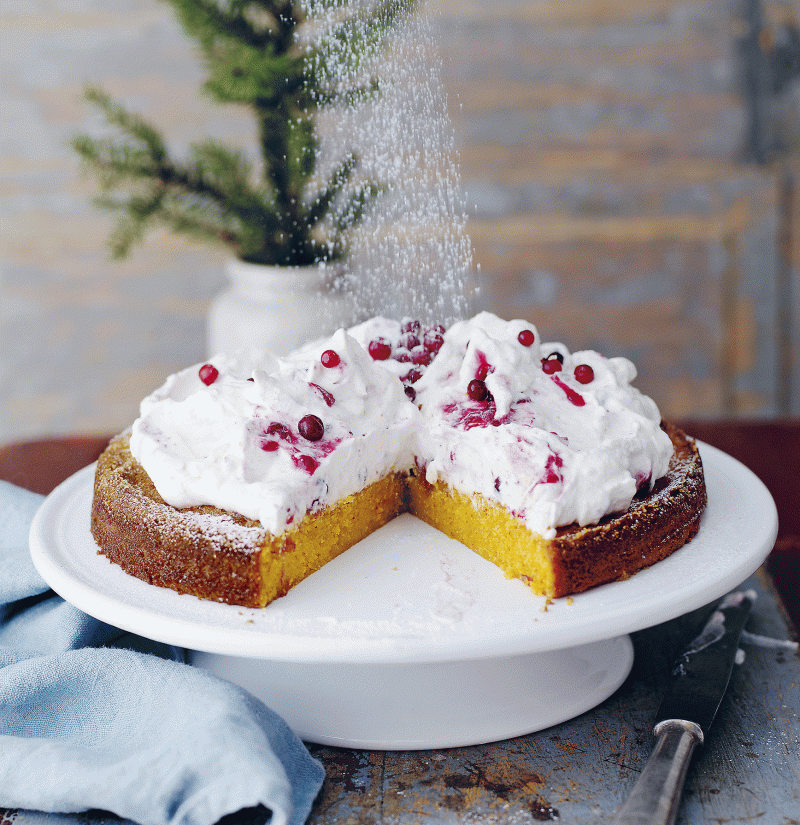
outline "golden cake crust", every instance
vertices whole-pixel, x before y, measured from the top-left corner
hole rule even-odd
[[[129,573],[149,583],[208,599],[243,605],[255,605],[260,602],[261,580],[259,552],[266,533],[259,523],[208,506],[179,511],[164,502],[146,472],[130,453],[128,434],[123,434],[114,438],[100,457],[96,468],[91,516],[91,531],[102,553]]]
[[[320,513],[309,514],[296,528],[279,537],[270,536],[258,522],[208,506],[178,510],[163,501],[146,472],[131,454],[126,433],[114,438],[97,463],[91,514],[91,531],[102,553],[129,573],[145,581],[205,599],[258,608],[285,593],[306,576],[402,512],[412,512],[496,563],[510,575],[526,580],[536,592],[549,597],[569,596],[608,582],[622,580],[668,556],[696,535],[706,500],[702,463],[695,443],[677,428],[664,424],[675,448],[668,472],[647,494],[636,498],[625,513],[612,515],[589,527],[570,526],[558,529],[555,539],[545,540],[527,533],[522,522],[497,504],[458,494],[441,485],[428,485],[414,474],[396,473]],[[528,555],[509,563],[497,546],[482,546],[479,537],[488,523],[493,537],[505,536],[505,547],[530,540]]]

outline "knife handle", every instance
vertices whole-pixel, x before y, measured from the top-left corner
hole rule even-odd
[[[703,732],[699,726],[689,721],[669,719],[661,722],[654,728],[656,743],[653,751],[629,796],[612,821],[612,825],[674,825],[688,767],[695,748],[703,743]]]

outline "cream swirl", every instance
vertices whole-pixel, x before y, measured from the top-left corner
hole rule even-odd
[[[178,508],[208,504],[258,520],[272,534],[279,535],[309,512],[321,509],[359,490],[396,469],[405,470],[412,461],[412,437],[420,412],[406,399],[401,382],[374,363],[364,350],[342,329],[326,342],[284,359],[247,351],[213,357],[210,362],[218,374],[208,385],[199,376],[199,364],[170,377],[163,387],[142,401],[141,414],[132,427],[131,452],[147,471],[163,500]],[[339,362],[325,368],[319,357],[327,349],[335,351]],[[321,432],[302,425],[309,416],[320,422]]]
[[[500,504],[524,520],[530,531],[553,537],[556,527],[576,522],[583,526],[597,521],[605,515],[626,510],[638,488],[666,474],[672,451],[671,439],[661,430],[659,412],[654,402],[630,385],[636,374],[635,366],[625,358],[606,358],[593,351],[571,353],[561,343],[543,344],[535,327],[521,320],[506,322],[487,312],[456,324],[445,335],[445,342],[437,357],[415,386],[425,421],[418,434],[418,454],[431,484],[440,478],[461,493],[481,495]],[[470,396],[470,381],[483,381],[486,395],[482,399],[480,386]],[[547,366],[542,360],[557,353]]]

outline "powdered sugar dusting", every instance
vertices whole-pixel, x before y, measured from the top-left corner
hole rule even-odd
[[[135,513],[142,524],[154,527],[166,538],[172,537],[179,541],[191,541],[193,537],[200,539],[212,549],[249,554],[258,552],[266,536],[266,531],[261,525],[241,524],[229,513],[198,510],[179,510],[165,504],[160,504],[147,497],[139,489],[122,487],[128,490],[126,501],[119,503],[130,512]]]
[[[466,612],[475,604],[477,597],[475,583],[468,581],[466,577],[459,574],[458,568],[449,557],[443,556],[440,560],[440,566],[442,573],[442,579],[433,587],[434,603],[432,614],[435,619],[447,623],[454,623],[462,621]]]

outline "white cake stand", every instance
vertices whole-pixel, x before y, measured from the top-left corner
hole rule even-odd
[[[520,582],[506,579],[496,567],[411,516],[402,516],[351,549],[265,609],[257,610],[203,601],[141,582],[99,554],[88,527],[94,467],[85,468],[58,487],[44,502],[31,527],[31,553],[38,571],[55,591],[88,614],[132,633],[190,649],[194,664],[241,685],[278,712],[303,739],[328,745],[374,749],[421,749],[460,746],[500,740],[549,727],[591,709],[612,694],[629,674],[633,656],[629,633],[666,621],[703,605],[733,589],[758,568],[772,548],[777,532],[776,506],[764,485],[743,465],[713,447],[700,444],[710,500],[697,537],[667,559],[629,579],[547,605]]]

